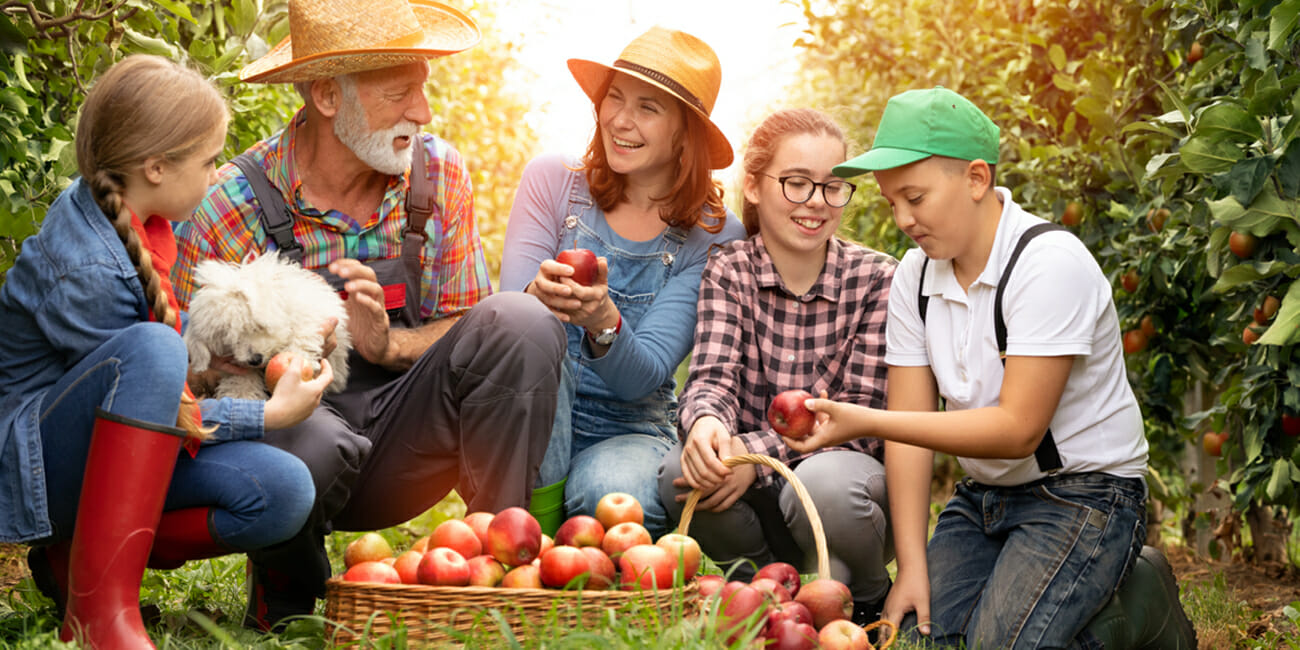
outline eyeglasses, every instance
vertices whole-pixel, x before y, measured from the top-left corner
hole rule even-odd
[[[850,200],[856,189],[855,185],[849,182],[841,180],[834,180],[820,183],[801,175],[793,175],[778,177],[763,173],[764,176],[778,180],[782,187],[783,194],[786,199],[797,204],[807,203],[813,196],[819,186],[822,190],[822,196],[827,205],[837,208],[845,206]]]

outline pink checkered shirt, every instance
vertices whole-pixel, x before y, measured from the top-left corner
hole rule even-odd
[[[879,408],[886,406],[885,330],[889,289],[897,261],[891,257],[838,238],[830,239],[825,267],[814,286],[803,296],[795,296],[784,286],[759,234],[751,238],[731,243],[709,261],[703,276],[698,305],[698,321],[688,383],[680,397],[679,418],[682,431],[687,433],[699,417],[712,414],[743,441],[749,452],[768,455],[790,464],[804,458],[789,448],[767,422],[766,411],[773,397],[783,390],[803,388],[816,395],[825,390],[831,399]],[[841,446],[883,458],[883,443],[876,438],[861,438]],[[770,484],[777,476],[768,467],[758,466],[758,487]]]

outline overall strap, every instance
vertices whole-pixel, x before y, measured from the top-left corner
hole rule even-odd
[[[426,149],[423,137],[417,136],[411,140],[412,161],[406,200],[407,224],[402,233],[402,260],[408,276],[407,289],[407,303],[414,306],[418,318],[419,308],[422,302],[420,294],[422,275],[421,253],[428,239],[426,226],[432,216],[436,226],[441,223],[440,208],[435,197],[435,184],[428,174]],[[435,264],[431,290],[436,290],[440,271]]]
[[[293,218],[286,205],[282,195],[271,183],[264,169],[245,151],[231,160],[243,173],[260,208],[259,217],[263,227],[273,240],[282,255],[301,265],[303,258],[303,249],[293,234]]]
[[[1000,358],[1005,367],[1006,331],[1002,307],[1003,294],[1011,273],[1022,251],[1031,240],[1043,233],[1058,230],[1066,230],[1063,226],[1052,223],[1043,223],[1033,226],[1024,232],[1013,250],[996,287],[994,311],[995,335]],[[1049,426],[1034,454],[1040,471],[1047,473],[1063,468],[1063,466]],[[918,287],[918,310],[924,326],[928,304],[928,298],[923,291],[926,269],[930,260],[927,256],[923,262]]]
[[[995,332],[1000,357],[1005,367],[1006,327],[1003,316],[1002,300],[1006,285],[1019,256],[1028,243],[1037,236],[1050,231],[1065,230],[1063,226],[1051,222],[1035,225],[1024,232],[1014,248],[1001,276],[996,289],[994,310]],[[1061,469],[1063,465],[1049,426],[1034,454],[1040,471],[1047,473]]]

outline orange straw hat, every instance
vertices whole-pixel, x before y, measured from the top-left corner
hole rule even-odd
[[[732,145],[710,117],[721,83],[720,63],[713,50],[701,40],[687,33],[656,26],[635,39],[624,49],[612,66],[581,59],[568,59],[568,66],[572,74],[589,98],[598,106],[607,83],[615,70],[647,82],[672,94],[702,118],[708,130],[708,148],[711,167],[715,169],[725,168],[734,160]]]
[[[240,73],[241,79],[248,82],[279,83],[306,81],[407,64],[462,51],[475,45],[480,39],[479,29],[473,20],[458,10],[431,0],[289,0],[290,34],[264,56],[246,66]]]

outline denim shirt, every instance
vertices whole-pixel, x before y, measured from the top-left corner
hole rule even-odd
[[[693,339],[700,282],[711,249],[744,236],[744,228],[729,209],[722,230],[712,234],[698,226],[688,231],[670,226],[651,240],[633,241],[621,237],[609,227],[603,211],[595,204],[577,160],[549,154],[533,161],[525,171],[508,226],[501,277],[501,290],[522,290],[535,277],[540,263],[566,248],[586,248],[607,259],[609,295],[623,318],[619,336],[602,357],[593,357],[583,329],[567,323],[569,367],[576,380],[573,420],[575,435],[638,433],[676,438],[675,370],[688,353]]]
[[[0,542],[23,542],[50,535],[38,410],[47,391],[82,358],[131,324],[148,320],[148,308],[139,276],[114,228],[93,199],[88,186],[78,179],[59,195],[46,214],[39,233],[28,238],[0,290],[0,420]],[[225,399],[203,401],[204,422],[220,425],[213,439],[261,438],[264,407],[261,402]]]

